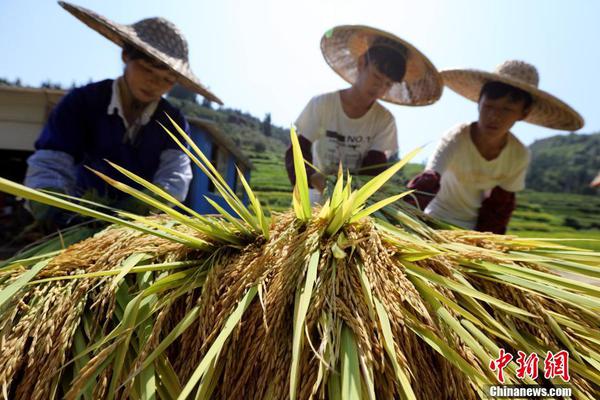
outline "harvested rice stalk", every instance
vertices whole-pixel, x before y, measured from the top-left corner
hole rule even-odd
[[[354,191],[341,172],[329,200],[321,207],[311,207],[306,184],[295,187],[293,210],[267,218],[247,185],[251,206],[246,207],[197,148],[187,152],[211,179],[231,209],[218,216],[200,216],[185,208],[155,217],[104,214],[0,179],[0,189],[116,223],[89,239],[46,257],[14,261],[0,269],[0,397],[9,399],[50,398],[163,398],[334,399],[338,398],[485,399],[486,386],[497,382],[497,376],[488,366],[500,351],[536,353],[542,358],[549,351],[569,350],[570,386],[576,399],[600,398],[600,288],[555,274],[554,268],[585,277],[597,277],[600,254],[540,241],[462,231],[434,229],[415,217],[412,209],[393,202],[402,196],[373,200],[379,190],[407,160],[402,161]],[[515,362],[504,371],[508,383],[561,385],[561,378],[517,378]],[[146,182],[121,170],[165,202],[173,199]],[[189,141],[177,126],[175,133],[168,132],[179,144]],[[121,189],[150,202],[132,188],[118,184]],[[297,176],[302,180],[302,159],[296,159]]]

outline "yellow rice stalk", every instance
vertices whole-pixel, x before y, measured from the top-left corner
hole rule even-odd
[[[409,399],[484,399],[487,385],[497,382],[487,363],[503,348],[514,355],[519,350],[540,355],[564,349],[570,351],[571,387],[577,399],[600,398],[600,287],[555,274],[556,269],[582,277],[597,277],[600,254],[547,242],[451,229],[434,229],[399,200],[406,193],[392,193],[378,198],[377,190],[400,169],[407,158],[355,191],[341,169],[331,197],[322,208],[307,204],[308,184],[301,176],[295,188],[294,210],[267,219],[248,186],[250,209],[241,202],[196,147],[188,154],[204,169],[235,213],[210,218],[193,214],[193,210],[171,211],[166,204],[173,199],[127,171],[119,170],[158,196],[153,198],[117,182],[109,182],[166,212],[164,216],[142,217],[120,212],[119,217],[1,180],[0,189],[116,223],[85,240],[57,252],[30,255],[0,266],[0,366],[0,398],[20,399],[79,398],[141,398],[348,399],[400,398]],[[509,383],[560,385],[561,380],[517,380],[514,364],[505,371]],[[298,176],[304,169],[292,132]],[[191,144],[179,128],[174,127],[184,142]]]

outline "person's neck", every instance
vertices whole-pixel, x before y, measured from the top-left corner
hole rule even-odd
[[[471,124],[470,135],[472,141],[479,152],[486,160],[490,161],[498,157],[508,142],[508,132],[495,136],[487,135],[482,131],[477,122]]]
[[[365,100],[363,96],[359,93],[357,89],[353,86],[340,92],[340,97],[343,110],[346,115],[350,118],[359,118],[365,115],[369,110],[373,104],[373,101]]]
[[[123,111],[125,118],[129,124],[133,123],[142,113],[148,104],[138,101],[133,95],[124,77],[120,77],[118,81],[120,98]]]

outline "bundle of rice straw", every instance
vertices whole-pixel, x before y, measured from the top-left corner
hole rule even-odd
[[[568,385],[576,399],[600,399],[600,288],[556,274],[557,270],[592,279],[599,275],[600,254],[559,245],[553,242],[457,230],[431,229],[403,207],[392,205],[407,193],[369,202],[378,189],[407,162],[414,153],[356,190],[341,171],[328,201],[321,207],[310,207],[306,177],[296,135],[292,133],[297,179],[291,211],[267,217],[242,175],[239,175],[251,205],[247,208],[184,132],[176,126],[176,134],[167,131],[209,177],[230,207],[228,211],[215,204],[220,216],[201,216],[150,183],[115,165],[123,174],[146,188],[146,193],[103,176],[109,183],[165,213],[147,217],[97,208],[0,180],[0,190],[109,222],[108,228],[67,248],[4,263],[0,269],[0,394],[3,399],[99,398],[222,399],[485,399],[488,384],[498,384],[498,372],[489,366],[503,351],[516,357],[503,371],[506,384]],[[563,350],[569,351],[569,383],[561,376],[544,376],[544,362],[540,360],[538,373],[518,376],[517,352],[544,356]],[[382,210],[394,216],[394,224],[371,215]]]

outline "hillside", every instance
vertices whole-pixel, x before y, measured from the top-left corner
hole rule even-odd
[[[568,135],[559,135],[536,141],[529,146],[532,154],[532,160],[527,179],[527,187],[534,190],[553,193],[562,192],[585,194],[595,194],[600,193],[597,189],[590,188],[589,184],[600,168],[600,133],[590,134],[576,134],[572,133]]]

